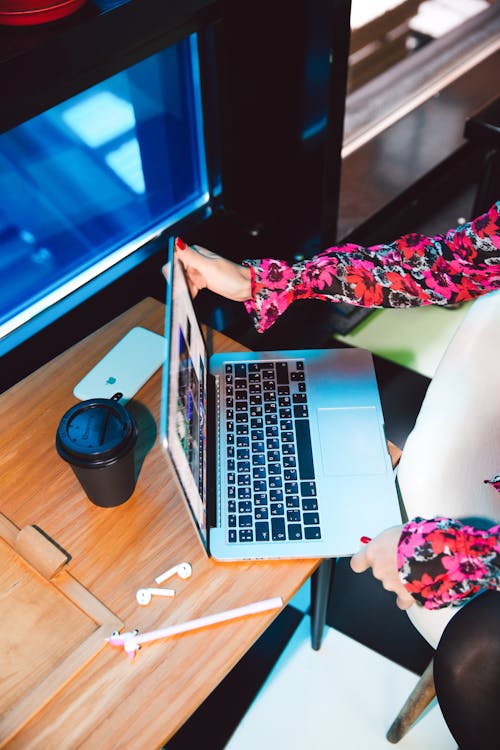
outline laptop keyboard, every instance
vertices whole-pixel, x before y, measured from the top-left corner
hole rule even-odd
[[[226,461],[228,496],[228,541],[233,543],[279,541],[316,540],[321,538],[321,534],[311,444],[304,362],[294,360],[279,361],[225,363],[225,373],[227,452]]]

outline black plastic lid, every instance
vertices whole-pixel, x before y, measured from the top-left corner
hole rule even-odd
[[[130,448],[136,437],[136,427],[132,417],[126,409],[115,400],[94,398],[77,404],[67,411],[62,418],[58,428],[56,439],[56,446],[59,453],[65,460],[83,465],[88,465],[104,463],[118,458]]]

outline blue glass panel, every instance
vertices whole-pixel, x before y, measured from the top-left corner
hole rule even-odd
[[[0,339],[14,327],[80,287],[133,251],[154,234],[207,203],[208,192],[203,139],[196,39],[194,35],[104,81],[0,136],[0,269],[2,284],[0,299]]]

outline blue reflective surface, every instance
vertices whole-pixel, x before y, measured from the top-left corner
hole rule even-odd
[[[192,36],[108,79],[0,136],[0,269],[2,284],[0,299],[0,338],[20,322],[39,312],[135,250],[139,242],[208,202],[208,192],[202,129],[196,36]]]

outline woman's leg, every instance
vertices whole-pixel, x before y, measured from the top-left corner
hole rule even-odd
[[[500,592],[490,591],[482,594],[461,609],[448,624],[440,640],[434,659],[434,677],[437,698],[448,727],[461,750],[490,750],[500,746]]]

